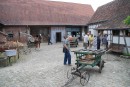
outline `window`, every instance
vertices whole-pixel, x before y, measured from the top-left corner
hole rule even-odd
[[[120,30],[114,30],[112,31],[113,35],[117,36],[120,35]]]
[[[130,29],[126,30],[125,31],[125,35],[129,37],[130,37]]]
[[[11,33],[9,33],[8,36],[9,39],[12,39],[14,35]]]

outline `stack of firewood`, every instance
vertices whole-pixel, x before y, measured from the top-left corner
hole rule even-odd
[[[4,47],[13,48],[22,47],[23,45],[23,44],[17,41],[18,42],[12,41],[7,41],[4,45]]]
[[[18,42],[12,41],[8,41],[4,44],[0,44],[0,51],[3,52],[4,50],[11,49],[15,49],[19,47],[23,47],[24,45],[21,43],[17,41]]]

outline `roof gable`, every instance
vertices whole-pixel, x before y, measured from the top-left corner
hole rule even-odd
[[[113,28],[111,29],[116,28],[125,28],[129,26],[126,26],[123,22],[124,19],[129,15],[130,15],[130,9],[129,11],[130,7],[130,0],[117,0],[113,1],[98,8],[97,10],[89,22],[90,23],[95,23],[100,21],[104,21],[107,20],[107,22],[102,24],[103,25],[98,28],[103,28],[105,29],[110,28],[108,29]]]
[[[90,18],[93,14],[94,12],[91,6],[90,5],[82,4],[69,3],[63,2],[46,1],[44,0],[2,0],[0,4],[0,13],[1,11],[0,18],[0,22],[6,25],[84,25],[88,22]]]

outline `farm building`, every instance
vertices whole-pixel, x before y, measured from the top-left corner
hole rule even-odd
[[[4,33],[0,31],[0,44],[2,44],[6,42],[7,41],[6,36],[8,36]]]
[[[82,34],[85,30],[86,32],[87,27],[86,25],[94,13],[93,8],[90,6],[92,5],[82,4],[71,3],[61,2],[52,1],[40,0],[1,0],[0,5],[0,23],[4,25],[0,30],[7,33],[9,36],[9,38],[13,38],[13,40],[18,40],[21,42],[25,42],[27,39],[27,35],[30,34],[34,36],[38,34],[41,34],[43,38],[42,39],[43,43],[47,41],[47,35],[49,34],[51,37],[51,41],[54,43],[63,41],[63,36],[65,35],[80,36],[80,40],[82,35]]]
[[[93,34],[96,35],[99,33],[106,34],[108,34],[109,41],[109,45],[110,43],[115,44],[119,45],[117,46],[121,45],[124,45],[124,48],[122,49],[124,53],[129,53],[130,51],[130,27],[125,25],[123,22],[124,19],[129,15],[130,15],[130,0],[115,0],[111,2],[99,7],[94,14],[88,24],[89,31]],[[118,50],[114,50],[118,52],[120,50],[116,49]]]

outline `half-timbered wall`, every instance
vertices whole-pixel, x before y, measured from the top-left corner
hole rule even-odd
[[[27,35],[19,33],[22,32],[27,33],[28,31],[28,27],[24,26],[6,26],[3,28],[3,32],[7,33],[7,36],[9,34],[13,34],[13,38],[9,39],[11,38],[6,38],[9,40],[17,41],[25,43],[27,40]]]
[[[65,27],[51,27],[51,39],[52,43],[56,43],[56,33],[59,33],[57,32],[61,33],[61,41],[63,41],[65,39],[63,38],[66,34]]]

